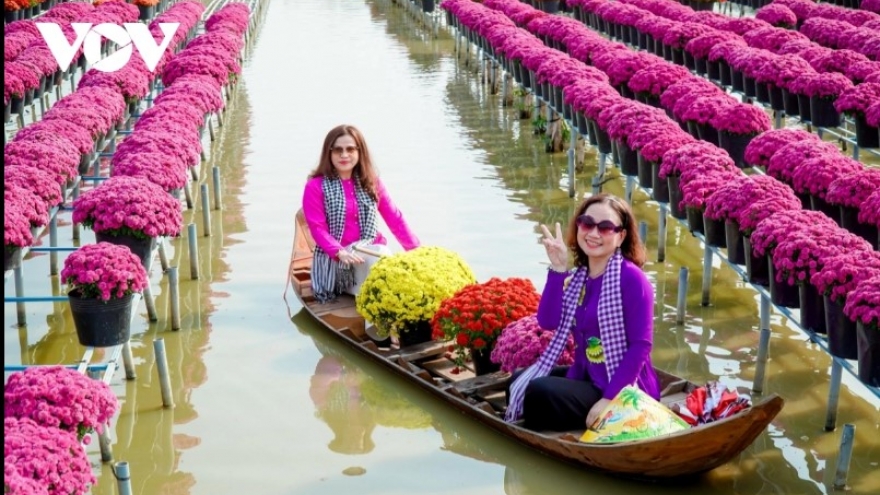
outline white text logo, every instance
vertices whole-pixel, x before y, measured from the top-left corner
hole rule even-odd
[[[114,72],[125,66],[130,59],[133,47],[137,49],[147,68],[153,72],[179,26],[179,23],[158,23],[164,37],[161,44],[157,44],[147,25],[142,23],[126,23],[121,26],[117,24],[103,23],[93,27],[91,23],[72,23],[71,25],[77,37],[71,45],[58,24],[37,22],[36,25],[62,71],[67,70],[73,60],[74,55],[82,45],[85,58],[96,69],[103,72]],[[101,57],[101,41],[102,37],[114,42],[121,48],[105,57]]]

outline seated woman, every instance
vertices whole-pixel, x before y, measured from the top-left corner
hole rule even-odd
[[[623,387],[634,383],[650,396],[659,399],[658,380],[650,358],[653,341],[653,287],[641,268],[645,260],[645,251],[637,232],[635,219],[629,206],[619,198],[608,194],[599,194],[586,199],[577,209],[564,238],[561,227],[557,222],[555,236],[542,224],[543,242],[551,264],[537,315],[541,328],[557,329],[554,339],[536,363],[512,376],[506,420],[515,421],[522,417],[527,429],[565,431],[588,428]],[[570,332],[577,347],[572,367],[554,367]],[[574,271],[569,271],[569,249],[574,255]]]
[[[374,169],[366,143],[358,129],[349,125],[341,125],[330,130],[325,139],[317,168],[310,173],[303,195],[303,212],[316,246],[313,258],[311,276],[314,295],[319,302],[329,302],[343,292],[356,295],[367,275],[370,267],[378,258],[353,249],[355,243],[379,254],[388,254],[387,241],[377,229],[377,211],[405,250],[410,250],[419,246],[419,240],[410,230],[401,213],[392,201]]]

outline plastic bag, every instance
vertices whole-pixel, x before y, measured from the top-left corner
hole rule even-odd
[[[677,405],[673,406],[674,411],[680,415],[687,423],[694,425],[707,424],[733,415],[751,406],[751,400],[746,396],[741,395],[735,390],[730,389],[716,381],[709,381],[706,386],[696,388],[687,396],[684,407]]]

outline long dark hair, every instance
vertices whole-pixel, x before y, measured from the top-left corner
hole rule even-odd
[[[309,174],[309,178],[320,177],[332,177],[337,175],[331,160],[331,148],[339,137],[347,135],[353,138],[359,150],[358,161],[353,170],[353,175],[374,200],[379,201],[376,189],[377,174],[372,162],[368,148],[362,134],[355,126],[344,124],[335,127],[329,131],[324,141],[317,167]]]
[[[601,193],[585,199],[576,210],[569,224],[565,242],[574,255],[576,266],[588,267],[588,257],[580,247],[577,241],[578,226],[576,221],[577,217],[583,214],[592,204],[603,203],[609,206],[617,213],[621,220],[621,226],[625,228],[626,234],[620,248],[622,256],[638,266],[643,266],[646,260],[646,251],[637,231],[635,218],[630,207],[626,202],[615,196],[607,193]]]

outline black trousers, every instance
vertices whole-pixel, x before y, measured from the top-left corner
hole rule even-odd
[[[581,430],[586,429],[586,417],[593,405],[601,399],[603,394],[591,381],[572,380],[565,377],[569,367],[554,367],[548,376],[533,379],[527,386],[524,397],[523,410],[524,427],[538,431],[545,430],[558,431]],[[509,386],[524,370],[519,370],[511,376],[507,392],[509,401]]]

